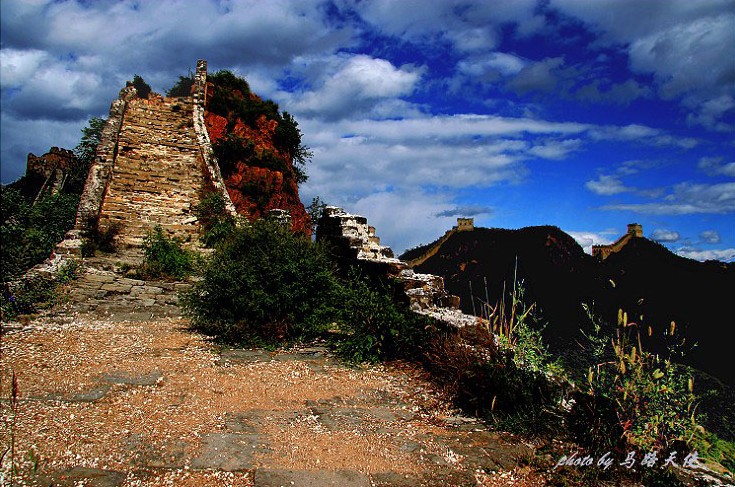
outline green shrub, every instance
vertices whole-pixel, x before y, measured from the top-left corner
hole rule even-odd
[[[194,84],[194,74],[190,71],[187,76],[179,76],[179,78],[172,88],[167,91],[166,94],[169,97],[187,97],[191,96],[191,91]]]
[[[213,144],[213,151],[216,157],[223,175],[225,177],[236,171],[238,162],[249,163],[257,157],[254,148],[253,142],[244,139],[229,132],[227,136],[219,140]]]
[[[184,279],[193,273],[197,260],[196,254],[192,251],[183,249],[179,239],[170,237],[165,234],[162,227],[158,224],[145,238],[143,244],[144,258],[140,273],[145,276],[157,278],[159,277],[179,279]]]
[[[149,96],[152,90],[150,86],[146,83],[142,77],[137,74],[135,74],[132,82],[128,83],[135,88],[137,92],[137,96],[142,99],[148,99]]]
[[[19,275],[49,257],[53,249],[63,238],[65,234],[74,225],[79,196],[62,192],[45,196],[34,204],[26,199],[17,189],[2,187],[0,191],[0,207],[2,211],[2,225],[0,229],[2,240],[0,248],[0,270],[3,283]]]
[[[325,331],[338,312],[332,307],[341,291],[334,267],[326,253],[308,240],[293,235],[286,229],[274,222],[259,219],[251,225],[235,229],[230,237],[222,242],[207,261],[202,278],[183,299],[185,311],[191,317],[194,328],[202,332],[235,342],[263,342],[270,343],[302,337],[311,337]]]
[[[336,349],[340,356],[351,362],[376,362],[380,360],[399,358],[418,358],[422,352],[422,345],[426,343],[428,335],[427,329],[431,327],[431,320],[396,304],[390,289],[378,283],[371,283],[353,269],[343,287],[343,296],[340,308],[340,334],[337,338]]]
[[[75,260],[70,260],[63,263],[52,276],[36,274],[23,278],[12,290],[6,285],[2,298],[2,320],[8,320],[13,319],[19,315],[32,314],[62,302],[63,289],[76,279],[81,269],[79,263]]]
[[[201,225],[202,231],[201,241],[205,246],[214,247],[231,235],[235,228],[236,222],[232,215],[226,210],[225,199],[219,192],[212,192],[205,196],[195,208],[195,212]]]
[[[696,449],[703,457],[708,458],[719,463],[735,474],[735,442],[723,440],[716,435],[706,431],[706,433],[697,438],[694,445]]]

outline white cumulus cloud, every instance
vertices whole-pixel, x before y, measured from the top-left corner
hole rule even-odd
[[[668,243],[675,242],[679,241],[681,237],[679,233],[675,231],[664,229],[656,229],[651,233],[650,237],[652,240],[663,243]]]

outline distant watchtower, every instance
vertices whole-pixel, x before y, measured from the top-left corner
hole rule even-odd
[[[459,231],[470,231],[474,229],[474,219],[472,218],[457,218],[457,223],[456,230]]]
[[[627,225],[627,233],[631,235],[640,238],[644,237],[643,236],[643,232],[642,225],[636,223],[632,223]]]

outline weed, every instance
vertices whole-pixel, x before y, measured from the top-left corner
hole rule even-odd
[[[143,246],[144,258],[140,271],[141,275],[156,278],[162,278],[184,279],[192,274],[198,262],[197,253],[182,248],[180,239],[167,236],[161,226],[157,225],[144,239]]]
[[[646,451],[681,451],[693,442],[704,430],[698,423],[692,377],[685,368],[674,363],[668,358],[664,359],[643,349],[637,323],[628,322],[627,314],[620,310],[618,320],[618,325],[614,336],[607,341],[600,336],[601,325],[594,321],[594,333],[590,340],[591,346],[589,350],[594,361],[588,372],[569,417],[570,426],[578,441],[599,453],[615,448],[622,450],[630,446]],[[672,322],[670,331],[673,336],[676,325]]]
[[[10,320],[22,315],[32,314],[62,303],[65,295],[65,289],[79,274],[81,267],[76,260],[68,260],[59,267],[54,275],[49,275],[34,273],[25,277],[12,287],[7,284],[0,302],[3,320]]]

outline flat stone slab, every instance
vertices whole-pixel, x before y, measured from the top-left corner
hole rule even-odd
[[[102,379],[106,382],[114,384],[123,384],[141,386],[147,386],[156,385],[158,380],[163,377],[162,373],[159,371],[154,371],[147,374],[138,375],[125,372],[114,372],[102,375]]]
[[[251,434],[256,434],[260,433],[264,425],[278,425],[283,427],[287,427],[300,417],[309,413],[306,411],[279,411],[252,410],[244,412],[234,412],[225,414],[225,426],[228,432]]]
[[[197,469],[215,469],[227,471],[240,471],[253,469],[253,453],[260,452],[268,452],[267,448],[262,442],[261,436],[256,434],[222,433],[209,433],[202,438],[203,444],[198,456],[192,459],[191,467]]]
[[[67,402],[94,402],[102,398],[109,390],[111,386],[107,384],[99,385],[91,390],[72,395],[62,396],[64,395],[50,395],[45,399],[49,400]]]
[[[257,349],[252,350],[246,349],[235,349],[225,348],[220,353],[220,357],[217,364],[221,365],[226,362],[244,363],[259,362],[266,362],[272,360],[273,354],[265,350]]]
[[[311,471],[277,470],[260,469],[255,472],[254,487],[261,487],[371,487],[371,483],[370,478],[366,475],[356,471]]]
[[[82,278],[83,280],[88,282],[103,283],[111,283],[115,281],[115,275],[103,274],[86,273]]]
[[[125,448],[134,454],[132,464],[140,467],[155,468],[183,468],[187,456],[187,452],[189,445],[183,441],[174,441],[168,442],[162,445],[152,445],[144,442],[139,435],[135,435],[125,441]]]
[[[52,485],[55,487],[75,487],[81,485],[88,487],[117,487],[123,484],[127,475],[121,472],[91,468],[75,467],[69,470],[51,475],[43,478],[41,485]]]

